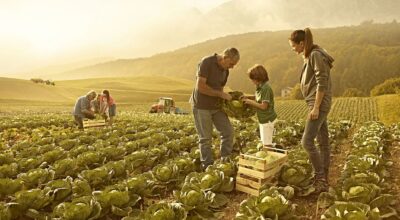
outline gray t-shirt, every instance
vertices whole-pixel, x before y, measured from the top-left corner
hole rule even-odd
[[[89,110],[90,108],[90,102],[86,96],[81,96],[83,97],[79,97],[76,102],[75,105],[73,113],[73,115],[76,115],[81,117],[84,118],[84,116],[82,112],[82,110],[86,109]]]
[[[224,69],[218,65],[217,54],[206,57],[202,59],[198,66],[197,77],[203,77],[207,79],[206,82],[207,85],[216,90],[223,91],[223,88],[226,84],[229,75],[229,71]],[[200,93],[196,85],[193,91],[190,100],[191,105],[196,108],[201,109],[212,110],[220,108],[219,103],[221,98],[207,95]]]

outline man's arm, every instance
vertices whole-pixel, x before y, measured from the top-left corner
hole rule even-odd
[[[200,93],[210,96],[219,97],[227,100],[231,100],[232,99],[231,95],[230,95],[219,90],[216,90],[207,85],[206,82],[207,79],[203,77],[198,77],[197,80],[196,85]]]

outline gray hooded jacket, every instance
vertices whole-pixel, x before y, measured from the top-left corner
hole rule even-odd
[[[320,111],[329,112],[331,106],[332,100],[331,83],[330,70],[332,67],[332,63],[334,60],[324,49],[320,48],[315,48],[311,53],[308,59],[306,59],[303,67],[301,76],[300,80],[301,90],[306,102],[310,109],[314,108],[314,104],[316,99],[316,90],[324,92],[323,99],[320,106]]]

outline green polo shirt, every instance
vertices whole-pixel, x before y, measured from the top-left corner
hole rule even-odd
[[[271,88],[267,82],[265,82],[256,88],[255,97],[257,102],[260,103],[266,102],[268,105],[267,109],[264,110],[257,108],[257,116],[260,124],[262,124],[274,121],[277,117],[277,115],[274,109],[274,97],[272,88]]]

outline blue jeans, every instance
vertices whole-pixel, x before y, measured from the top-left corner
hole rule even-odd
[[[112,117],[116,116],[116,105],[114,104],[110,106],[109,107],[109,116]]]
[[[226,113],[220,110],[210,110],[198,109],[194,107],[193,109],[193,113],[195,121],[195,125],[199,138],[199,145],[201,157],[201,161],[204,168],[212,164],[214,160],[211,147],[212,147],[212,138],[213,124],[217,130],[220,134],[221,140],[221,144],[220,149],[221,153],[221,157],[225,157],[230,156],[233,146],[234,131]]]
[[[307,119],[302,139],[302,146],[308,153],[310,161],[314,169],[316,179],[327,179],[329,170],[330,160],[330,154],[329,135],[328,130],[327,117],[329,112],[322,112],[320,111],[318,119],[314,120]],[[314,142],[316,137],[319,144],[320,149],[318,150]]]

